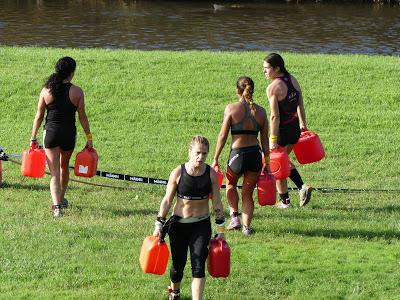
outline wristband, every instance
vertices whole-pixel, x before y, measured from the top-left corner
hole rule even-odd
[[[164,225],[166,221],[166,218],[160,217],[162,216],[157,216],[156,221],[160,222],[163,226]]]
[[[86,136],[87,141],[92,141],[93,137],[91,133],[87,133]]]
[[[30,141],[32,142],[36,142],[37,140],[37,138],[35,137],[31,137]]]
[[[224,222],[220,224],[216,224],[216,230],[217,234],[220,234],[225,232],[225,222]]]
[[[274,135],[270,135],[269,139],[269,143],[272,144],[276,144],[278,139],[278,136]]]

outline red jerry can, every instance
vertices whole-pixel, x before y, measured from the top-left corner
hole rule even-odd
[[[215,165],[217,166],[214,166],[214,170],[216,171],[218,179],[218,185],[220,189],[223,183],[224,177],[223,171],[220,169],[219,165]],[[209,195],[210,200],[211,199],[213,199],[213,196],[211,192]]]
[[[257,185],[258,202],[260,206],[271,205],[275,205],[276,201],[276,181],[274,176],[270,174],[266,173],[261,173],[258,178]]]
[[[307,164],[319,161],[325,156],[325,151],[318,135],[311,131],[305,131],[300,133],[301,134],[298,142],[294,145],[294,151],[297,161],[301,164]]]
[[[85,177],[92,177],[96,175],[97,166],[98,160],[98,156],[96,150],[92,147],[85,147],[82,151],[77,154],[76,157],[74,168],[74,173],[76,176]]]
[[[160,239],[160,237],[156,236],[147,236],[144,240],[142,246],[139,259],[140,265],[142,269],[145,273],[148,273],[162,275],[164,274],[167,266],[169,255],[169,250],[167,245],[165,241]]]
[[[277,179],[284,179],[290,176],[290,164],[288,155],[286,151],[286,148],[282,147],[278,147],[276,148],[271,150],[270,153],[270,167],[272,175]]]
[[[220,238],[210,239],[209,253],[208,260],[208,270],[209,274],[213,277],[228,277],[230,273],[230,258],[231,252],[227,242],[223,239]]]
[[[38,178],[43,177],[45,173],[46,161],[46,156],[45,152],[38,144],[34,143],[30,147],[29,149],[24,151],[22,156],[21,173],[24,176]]]
[[[223,185],[224,175],[222,171],[219,166],[220,165],[216,165],[215,167],[214,165],[214,170],[216,171],[218,179],[218,185],[221,189],[222,183]]]

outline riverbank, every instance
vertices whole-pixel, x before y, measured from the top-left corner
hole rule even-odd
[[[78,60],[74,82],[85,90],[86,106],[94,137],[94,144],[100,156],[99,169],[132,175],[167,178],[171,169],[187,159],[187,146],[192,135],[203,134],[211,140],[210,163],[226,104],[235,101],[235,84],[238,77],[245,74],[255,80],[255,101],[268,108],[265,92],[266,82],[262,73],[263,52],[223,52],[189,51],[185,52],[76,49],[22,48],[0,47],[0,88],[1,110],[0,143],[8,153],[20,153],[27,147],[40,89],[58,57],[69,55]],[[141,184],[125,184],[134,190],[113,190],[72,183],[67,194],[72,206],[61,220],[53,220],[49,211],[48,177],[37,180],[20,177],[18,165],[3,162],[4,187],[0,189],[0,264],[1,298],[78,298],[161,299],[169,278],[143,274],[139,268],[138,257],[142,239],[152,232],[155,215],[164,192],[164,187]],[[246,239],[240,232],[226,233],[232,251],[232,275],[226,280],[207,278],[206,299],[359,298],[395,299],[400,286],[398,263],[400,207],[393,200],[398,194],[368,193],[315,193],[311,202],[306,208],[281,211],[268,207],[256,206],[254,223],[255,235]],[[398,113],[400,57],[352,55],[312,55],[284,53],[288,68],[298,79],[302,87],[309,127],[320,135],[327,154],[322,162],[298,167],[305,181],[316,187],[373,188],[397,188],[399,164],[397,149],[400,142]],[[190,296],[190,270],[189,265],[185,273],[183,295]],[[78,127],[77,153],[84,145],[82,130]],[[95,177],[89,181],[116,185],[120,182]],[[221,161],[228,158],[228,144],[223,151]],[[297,193],[291,192],[294,205],[298,206]],[[222,198],[227,214],[227,200]]]

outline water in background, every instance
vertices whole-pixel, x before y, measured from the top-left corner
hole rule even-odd
[[[284,51],[314,53],[355,53],[400,55],[400,7],[376,6],[369,4],[331,4],[307,2],[298,4],[294,1],[288,2],[253,2],[234,5],[216,5],[212,2],[180,1],[108,1],[104,0],[26,1],[11,1],[0,0],[0,45],[67,47],[90,48],[96,47],[109,48],[180,50],[247,50]]]

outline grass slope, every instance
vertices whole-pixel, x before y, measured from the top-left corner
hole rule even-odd
[[[255,101],[267,107],[265,88],[267,84],[262,73],[262,62],[265,52],[183,52],[108,50],[91,50],[0,47],[0,143],[8,153],[21,153],[27,146],[38,97],[42,85],[59,56],[69,55],[75,58],[78,64],[74,82],[85,90],[88,114],[94,136],[94,144],[100,155],[99,169],[134,175],[167,178],[171,169],[186,159],[188,142],[194,134],[209,136],[213,152],[225,105],[235,100],[235,82],[240,75],[248,75],[254,79],[256,87]],[[164,299],[169,277],[143,274],[138,266],[138,255],[143,238],[152,232],[154,218],[165,189],[159,186],[121,183],[95,177],[91,182],[123,185],[132,188],[124,190],[101,188],[72,183],[67,193],[71,206],[63,219],[53,220],[49,212],[50,199],[47,177],[37,180],[20,177],[18,165],[3,161],[4,185],[0,190],[0,299],[37,299]],[[397,193],[315,194],[311,202],[305,209],[294,208],[286,211],[256,206],[254,222],[255,235],[246,239],[240,232],[228,233],[227,238],[232,250],[231,276],[226,279],[207,278],[205,299],[399,299],[400,283],[400,208]],[[303,90],[309,127],[321,136],[327,155],[320,163],[298,167],[305,181],[317,187],[372,188],[398,188],[400,163],[397,156],[400,139],[398,118],[400,58],[383,56],[337,55],[312,55],[284,53],[288,68],[299,80]],[[182,290],[183,299],[190,299],[190,270],[187,266]],[[79,128],[77,151],[84,145],[83,131]],[[291,192],[293,202],[298,203],[297,193]],[[227,159],[229,144],[221,155]]]

